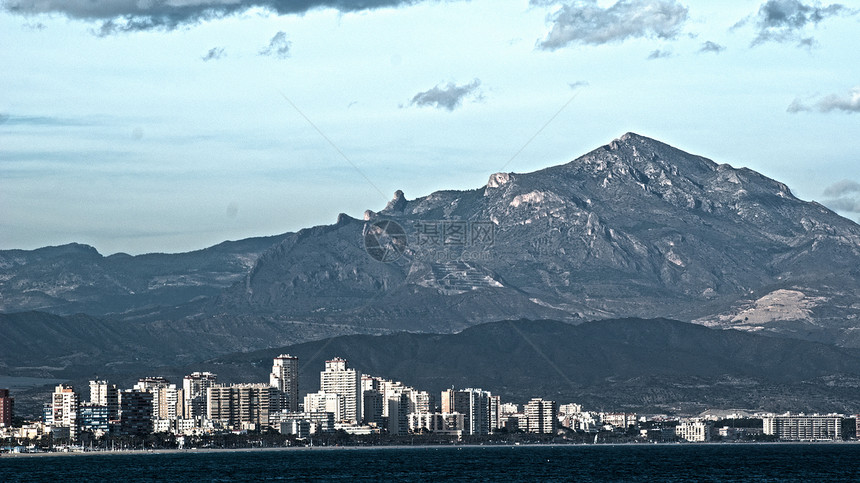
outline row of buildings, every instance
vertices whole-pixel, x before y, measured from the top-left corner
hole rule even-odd
[[[13,435],[23,438],[36,438],[48,434],[73,441],[110,434],[134,436],[162,433],[190,436],[211,433],[254,431],[268,429],[304,437],[315,433],[342,430],[352,434],[386,433],[396,435],[431,433],[460,437],[468,435],[480,436],[502,431],[553,434],[562,426],[580,432],[614,431],[637,435],[647,440],[710,441],[713,437],[736,438],[764,435],[790,441],[816,441],[841,439],[845,432],[846,417],[841,416],[761,415],[759,427],[717,428],[707,419],[682,419],[653,424],[633,413],[588,412],[576,404],[557,405],[555,401],[534,398],[523,406],[502,402],[500,397],[478,388],[448,389],[435,396],[402,383],[362,373],[340,357],[328,360],[320,374],[319,390],[299,398],[299,360],[289,354],[274,358],[268,383],[222,384],[212,372],[196,372],[185,376],[180,386],[160,377],[141,378],[132,388],[122,390],[105,380],[92,380],[89,384],[89,399],[84,400],[72,386],[62,384],[56,387],[44,409],[42,421],[18,427]],[[0,389],[0,424],[8,435],[12,422],[12,400],[8,391]]]
[[[403,383],[361,373],[342,358],[329,359],[320,375],[319,391],[306,394],[300,401],[298,382],[298,358],[288,355],[280,355],[274,359],[268,383],[221,384],[214,373],[196,372],[184,377],[181,386],[161,377],[142,377],[132,388],[123,390],[105,380],[92,380],[89,384],[89,398],[85,399],[71,385],[58,385],[45,405],[41,422],[24,425],[15,435],[24,438],[37,438],[49,433],[55,437],[78,441],[83,437],[100,437],[107,434],[141,436],[155,432],[165,432],[184,435],[269,429],[304,437],[319,431],[343,430],[353,434],[387,433],[400,435],[431,432],[457,436],[490,434],[503,428],[553,434],[558,427],[556,402],[537,399],[530,401],[521,412],[518,406],[501,404],[500,398],[487,391],[472,388],[442,391],[440,399]],[[0,402],[9,399],[9,414],[4,426],[11,427],[11,401],[7,392],[0,392]]]

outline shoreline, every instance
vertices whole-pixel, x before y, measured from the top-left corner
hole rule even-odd
[[[152,455],[238,453],[294,451],[352,451],[416,449],[421,450],[447,448],[512,448],[560,447],[583,448],[614,447],[691,447],[714,446],[759,445],[773,445],[786,446],[809,445],[819,446],[836,445],[840,446],[860,444],[860,441],[820,441],[814,442],[792,441],[782,442],[719,442],[649,443],[563,444],[559,443],[539,444],[482,444],[424,445],[332,446],[269,447],[253,448],[222,448],[154,449],[72,451],[61,451],[26,453],[0,453],[0,460],[8,458],[48,457],[53,456],[65,457],[84,456]]]

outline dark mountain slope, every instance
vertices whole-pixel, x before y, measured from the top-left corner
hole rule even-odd
[[[325,360],[342,356],[364,373],[395,379],[435,393],[449,387],[481,387],[509,399],[524,401],[533,396],[549,397],[564,402],[584,402],[592,407],[629,408],[640,410],[695,409],[703,407],[854,411],[860,392],[860,351],[793,339],[766,337],[733,330],[716,330],[672,320],[623,319],[588,322],[576,326],[554,321],[510,321],[481,324],[452,335],[401,333],[382,336],[355,335],[344,336],[286,347],[221,357],[205,367],[227,376],[262,380],[270,369],[273,356],[287,352],[300,358],[301,392],[316,392]]]

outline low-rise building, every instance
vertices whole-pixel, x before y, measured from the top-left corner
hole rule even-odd
[[[413,433],[418,433],[427,432],[446,435],[461,436],[464,432],[465,428],[464,415],[460,413],[413,413],[409,415],[409,431]]]
[[[678,440],[693,442],[705,442],[711,440],[712,421],[694,420],[681,420],[675,428],[675,434]]]

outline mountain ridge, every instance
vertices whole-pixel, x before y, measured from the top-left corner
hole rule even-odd
[[[478,323],[511,318],[554,319],[575,323],[598,318],[669,317],[721,328],[732,328],[860,347],[860,303],[860,226],[819,205],[795,198],[786,185],[745,168],[736,169],[632,132],[569,162],[528,173],[494,173],[482,188],[439,191],[409,201],[400,189],[381,212],[367,211],[362,221],[342,214],[334,224],[317,226],[273,237],[243,240],[224,247],[176,255],[111,256],[91,261],[72,260],[7,269],[0,279],[0,309],[8,312],[37,309],[62,314],[81,312],[138,322],[235,327],[234,320],[244,320],[255,326],[301,323],[347,333],[382,333],[399,330],[454,332]],[[384,263],[372,258],[364,245],[383,221],[403,228],[400,258]],[[487,231],[488,239],[460,238],[461,243],[428,243],[434,230],[452,228]],[[0,266],[10,253],[0,250]]]

